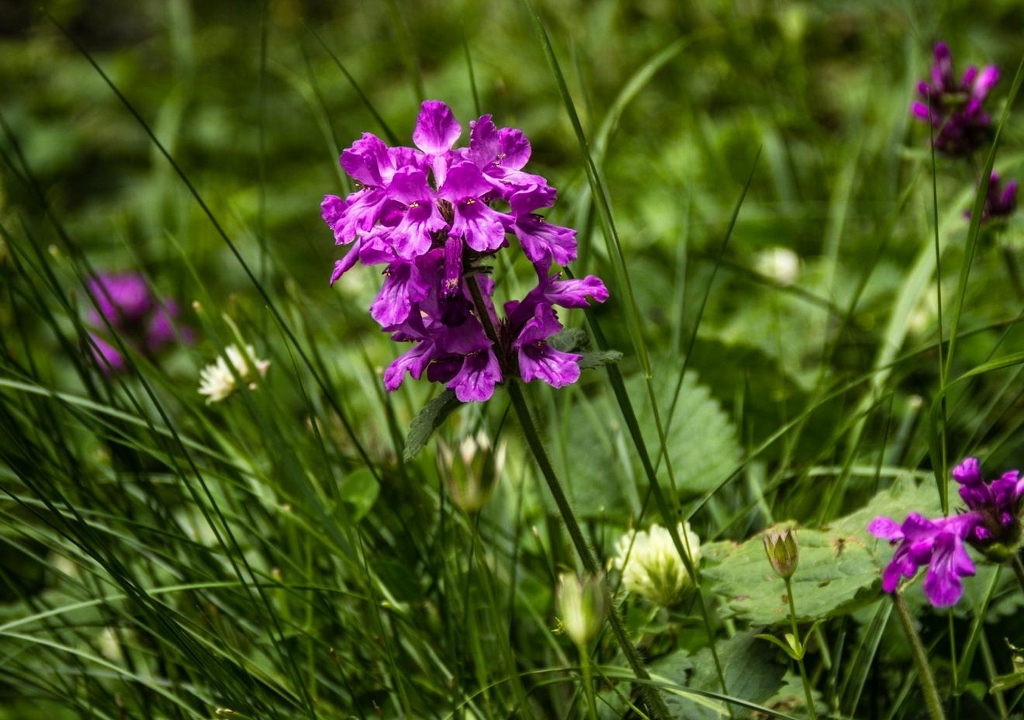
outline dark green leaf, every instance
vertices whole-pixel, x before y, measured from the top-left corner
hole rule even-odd
[[[606,351],[601,351],[583,352],[578,363],[579,369],[591,369],[599,367],[609,363],[617,363],[623,356],[621,352],[613,350]]]
[[[579,328],[567,328],[547,339],[547,344],[554,349],[564,352],[570,352],[577,353],[585,351],[590,345],[590,340],[586,332]]]
[[[424,447],[433,433],[455,409],[462,405],[452,390],[446,390],[428,402],[412,422],[404,451],[404,460],[410,460]]]

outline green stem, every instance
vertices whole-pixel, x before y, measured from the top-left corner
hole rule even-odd
[[[588,710],[588,716],[590,720],[597,720],[597,716],[596,705],[592,683],[592,669],[590,656],[587,647],[581,644],[578,648],[583,675],[584,689],[586,697]]]
[[[807,676],[803,656],[803,644],[800,637],[797,621],[797,616],[790,578],[784,578],[787,597],[790,609],[790,617],[792,630],[794,639],[800,652],[800,656],[796,660],[800,674],[804,690],[809,716],[813,720],[817,720],[817,716],[813,696],[811,685]]]
[[[507,380],[507,388],[526,441],[548,486],[586,572],[596,575],[602,570],[586,541],[566,495],[556,475],[537,431],[518,382],[514,380]],[[651,709],[656,717],[668,719],[672,716],[659,692],[650,682],[650,676],[643,665],[636,648],[629,638],[624,626],[615,609],[609,590],[602,584],[606,606],[610,608],[607,616],[613,633],[635,676],[643,682],[643,691]]]
[[[601,568],[585,539],[576,517],[552,466],[517,380],[508,371],[511,364],[504,354],[499,334],[493,323],[481,290],[475,277],[466,277],[466,284],[472,296],[477,315],[496,352],[508,392],[527,443],[555,501],[557,508],[586,571],[593,575],[600,574]],[[629,638],[622,621],[616,612],[611,594],[606,585],[602,583],[605,604],[609,609],[607,616],[614,635],[634,675],[643,682],[642,689],[650,709],[656,717],[670,720],[671,715],[661,695],[653,685],[636,648]]]
[[[892,595],[893,600],[897,613],[911,647],[913,657],[929,714],[932,720],[945,720],[945,715],[935,681],[928,662],[924,647],[914,625],[901,590],[898,588]]]
[[[1024,591],[1024,566],[1021,561],[1019,555],[1015,554],[1011,563],[1013,569],[1018,582]]]

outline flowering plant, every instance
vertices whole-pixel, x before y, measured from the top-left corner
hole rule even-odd
[[[192,330],[182,325],[175,325],[180,310],[174,301],[158,299],[140,273],[100,273],[88,283],[89,292],[95,303],[95,308],[88,311],[87,322],[95,330],[89,332],[92,353],[105,372],[120,372],[126,370],[126,360],[120,351],[103,337],[108,324],[129,346],[146,355],[151,356],[170,345],[179,337],[186,342],[192,342]]]
[[[935,128],[934,147],[938,151],[951,156],[967,156],[990,141],[991,133],[991,117],[982,107],[990,91],[999,79],[999,72],[996,66],[990,65],[980,71],[974,66],[968,67],[960,81],[956,80],[950,48],[946,43],[940,41],[935,45],[934,52],[935,63],[932,69],[932,82],[920,81],[918,85],[918,94],[921,99],[912,103],[912,112],[918,118],[929,123]]]
[[[968,457],[952,471],[953,479],[961,485],[959,493],[967,508],[962,514],[932,520],[912,511],[901,525],[886,517],[877,517],[868,527],[871,534],[899,545],[893,558],[883,573],[883,589],[890,593],[895,591],[901,577],[911,578],[920,567],[928,566],[923,588],[930,602],[937,607],[954,605],[963,593],[962,577],[975,575],[975,567],[964,545],[969,544],[991,559],[1002,561],[1012,558],[1020,542],[1021,533],[1020,516],[1021,497],[1024,493],[1024,478],[1020,478],[1017,470],[1004,473],[999,479],[987,481],[982,477],[979,460]]]
[[[557,194],[543,177],[523,172],[532,148],[520,129],[497,128],[488,114],[470,123],[469,147],[453,148],[463,130],[447,105],[439,101],[424,101],[413,135],[414,147],[387,147],[382,140],[367,132],[340,156],[341,166],[360,186],[345,199],[328,194],[322,204],[322,215],[340,245],[352,245],[346,256],[335,264],[332,284],[359,261],[366,265],[385,265],[383,286],[370,308],[372,317],[396,340],[414,345],[384,371],[385,387],[391,392],[401,385],[406,374],[445,384],[462,402],[488,400],[497,384],[517,376],[527,382],[537,378],[557,388],[578,380],[580,355],[557,349],[548,341],[563,329],[554,307],[585,308],[588,296],[602,303],[609,294],[598,277],[564,280],[550,270],[553,263],[564,265],[576,258],[575,231],[549,223],[535,211],[552,206]],[[484,263],[508,245],[513,235],[537,273],[537,286],[522,300],[505,302],[500,318],[493,303],[494,284]]]

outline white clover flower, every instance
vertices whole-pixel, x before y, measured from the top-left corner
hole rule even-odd
[[[619,540],[616,546],[616,556],[609,561],[609,566],[621,571],[623,583],[628,591],[642,596],[654,604],[666,607],[676,605],[684,599],[692,587],[692,579],[677,551],[668,530],[654,523],[648,531],[630,531]],[[688,551],[694,567],[701,561],[700,537],[690,529],[689,523],[681,523],[678,528],[680,537]]]
[[[793,284],[799,276],[801,262],[799,256],[789,248],[778,246],[772,246],[757,253],[754,260],[754,268],[761,274],[770,278],[780,285],[785,286]]]
[[[199,393],[207,396],[207,404],[224,400],[233,393],[236,387],[236,379],[231,369],[232,365],[236,373],[246,384],[250,390],[256,389],[258,378],[265,377],[270,365],[270,361],[257,359],[253,346],[246,345],[244,353],[233,344],[225,348],[226,359],[223,355],[217,358],[216,362],[205,367],[200,373],[200,382]]]

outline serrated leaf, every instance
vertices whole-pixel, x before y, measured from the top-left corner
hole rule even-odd
[[[897,479],[889,489],[875,495],[867,506],[818,530],[797,529],[800,551],[799,566],[791,581],[798,622],[804,622],[842,615],[879,598],[881,569],[891,560],[893,552],[888,543],[876,539],[868,533],[867,526],[877,516],[887,516],[901,523],[912,510],[933,518],[940,515],[938,494],[933,483],[927,481],[918,483],[910,475]],[[774,574],[765,556],[761,536],[755,536],[742,543],[722,542],[702,545],[705,561],[705,576],[715,584],[715,591],[726,598],[726,612],[743,618],[756,625],[771,625],[789,622],[789,608],[784,582]]]
[[[566,328],[558,333],[548,338],[546,342],[550,347],[563,352],[576,353],[580,353],[586,350],[590,345],[590,341],[589,337],[585,331],[579,328]]]
[[[585,517],[607,517],[612,512],[621,513],[621,519],[639,513],[641,492],[647,487],[640,463],[621,424],[621,413],[609,392],[593,398],[578,397],[570,411],[570,421],[552,431],[565,437],[560,453],[556,453],[560,472],[566,479],[567,490],[579,515]],[[695,373],[687,372],[676,398],[675,411],[667,432],[669,451],[680,496],[687,497],[699,495],[718,484],[735,469],[740,453],[735,431],[716,400],[707,388],[700,384]],[[643,377],[635,374],[625,382],[637,411],[639,423],[652,455],[656,454],[658,436],[653,420],[653,413],[647,405],[647,392]],[[668,412],[679,371],[678,363],[670,363],[659,368],[655,385],[663,420]],[[659,467],[659,478],[666,483],[668,475],[662,461]]]
[[[678,493],[682,499],[699,496],[715,488],[735,470],[741,453],[734,427],[708,388],[699,383],[696,373],[687,371],[675,397],[674,412],[668,415],[680,368],[677,363],[661,363],[654,379],[654,389],[663,423],[667,426],[666,439]],[[627,380],[627,389],[637,405],[637,414],[643,436],[647,439],[652,456],[657,456],[658,433],[654,420],[654,414],[647,401],[647,392],[643,377],[635,376]],[[660,482],[668,483],[669,477],[663,458],[658,467]],[[640,472],[639,461],[635,471]]]
[[[802,529],[798,531],[800,550],[799,566],[791,581],[798,622],[802,622],[844,614],[877,597],[877,591],[871,589],[879,580],[879,566],[873,554],[866,548],[864,535],[835,536],[821,531]],[[725,613],[740,616],[757,625],[772,625],[789,622],[790,610],[784,581],[775,574],[765,556],[762,542],[759,536],[740,544],[722,542],[702,545],[706,565],[704,574],[715,584],[716,593],[725,597]]]
[[[580,353],[581,357],[577,364],[581,370],[597,368],[606,364],[619,362],[623,356],[622,352],[611,350],[593,351]]]
[[[426,444],[433,433],[444,421],[450,414],[462,404],[457,398],[454,391],[446,390],[428,402],[412,422],[403,455],[405,460],[411,460]]]

